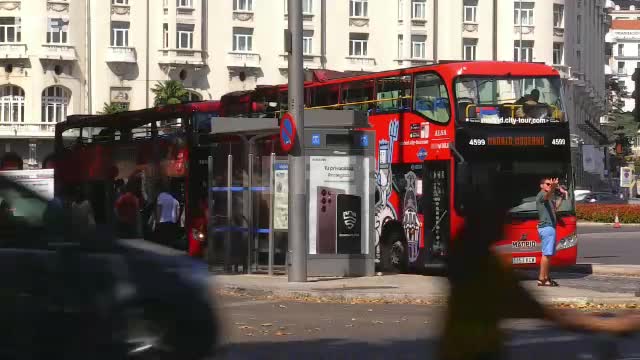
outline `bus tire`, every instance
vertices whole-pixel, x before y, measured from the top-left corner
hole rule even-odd
[[[380,267],[382,272],[391,273],[406,273],[408,268],[408,260],[407,243],[403,233],[400,224],[388,224],[384,229],[381,235],[380,248]]]

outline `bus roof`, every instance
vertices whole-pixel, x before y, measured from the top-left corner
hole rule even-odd
[[[507,77],[512,76],[516,77],[523,76],[559,76],[559,72],[554,68],[543,63],[534,63],[503,61],[442,61],[436,64],[412,67],[358,75],[354,75],[346,73],[341,77],[332,72],[329,76],[324,76],[325,70],[314,70],[314,81],[309,81],[305,82],[305,87],[310,87],[341,83],[407,75],[432,70],[437,70],[441,73],[451,78],[462,75]],[[285,84],[275,85],[284,91],[289,87]]]
[[[118,112],[119,113],[94,115],[84,114],[69,115],[65,121],[56,124],[56,133],[61,133],[69,129],[84,127],[108,127],[125,129],[139,127],[152,121],[180,117],[197,111],[204,112],[216,112],[220,110],[220,101],[203,101],[180,104],[163,106],[139,110]]]

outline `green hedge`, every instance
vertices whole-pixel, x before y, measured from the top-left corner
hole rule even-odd
[[[629,205],[625,204],[617,205],[587,204],[577,204],[576,207],[577,218],[580,220],[595,222],[614,223],[616,212],[618,215],[620,223],[640,223],[640,205]]]

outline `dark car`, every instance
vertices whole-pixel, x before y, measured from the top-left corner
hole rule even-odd
[[[218,332],[218,326],[206,268],[185,258],[157,255],[116,242],[107,227],[99,228],[80,240],[72,234],[68,203],[58,199],[49,201],[29,189],[0,176],[0,330],[0,359],[98,359],[159,358],[199,359],[214,355]]]
[[[608,193],[604,192],[593,192],[584,196],[582,200],[575,202],[578,203],[583,203],[590,204],[588,203],[599,204],[626,204],[628,200],[621,198],[619,194]]]

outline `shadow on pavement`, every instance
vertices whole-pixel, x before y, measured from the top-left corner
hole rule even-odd
[[[279,342],[272,342],[268,337],[264,341],[244,342],[223,346],[220,359],[223,359],[327,359],[436,359],[437,339],[430,338],[381,341],[377,339],[372,342],[364,340],[338,339],[298,340],[283,340]],[[595,335],[584,334],[561,331],[542,323],[539,328],[509,331],[509,338],[504,345],[505,359],[532,360],[544,359],[549,360],[562,359],[597,358],[599,336]],[[613,339],[611,344],[627,351],[631,352],[638,351],[632,345],[637,344],[637,339]],[[263,334],[254,334],[257,339]]]

